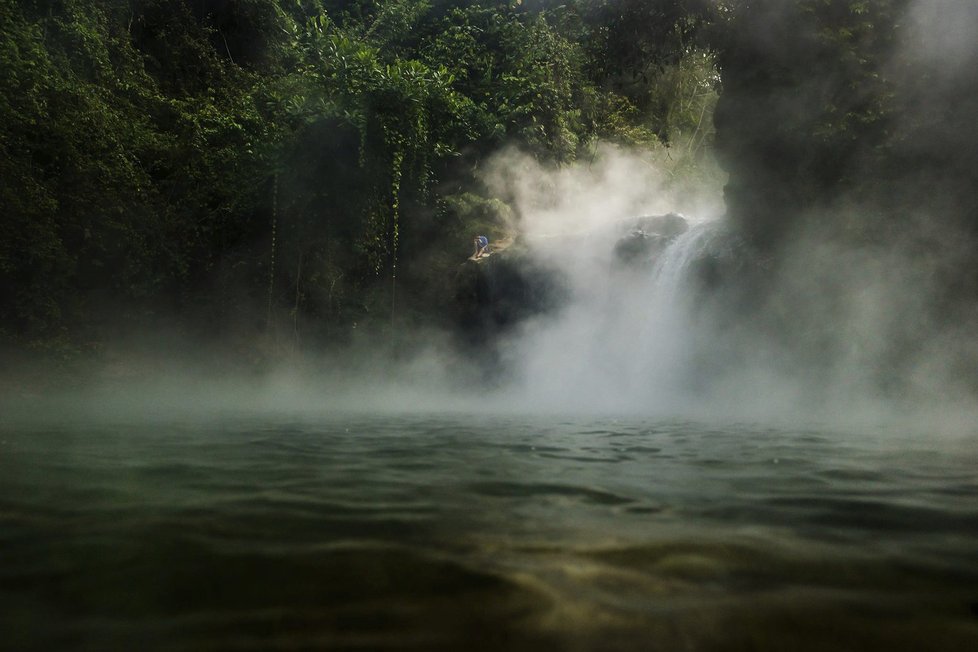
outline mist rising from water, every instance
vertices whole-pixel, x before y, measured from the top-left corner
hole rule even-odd
[[[978,244],[974,227],[978,130],[974,123],[974,70],[978,60],[978,41],[972,28],[978,16],[976,5],[949,0],[911,0],[896,21],[893,44],[877,70],[889,94],[881,110],[889,111],[884,135],[857,144],[845,175],[858,181],[850,191],[845,184],[805,215],[779,215],[779,222],[792,225],[774,251],[765,252],[774,259],[765,298],[753,310],[764,327],[759,335],[751,324],[735,324],[742,350],[768,351],[778,375],[796,384],[803,400],[832,409],[854,403],[877,402],[888,409],[927,410],[938,404],[954,410],[974,408],[978,361],[978,346],[973,335],[978,324],[971,281]],[[829,71],[816,71],[776,91],[764,101],[774,106],[788,119],[800,100],[820,97],[814,89],[837,82]],[[782,45],[760,46],[761,57],[784,55]],[[772,15],[798,10],[795,4],[772,2]],[[751,206],[738,207],[749,222]],[[845,91],[856,97],[872,88]],[[779,189],[760,187],[759,195]],[[892,26],[879,25],[881,35]]]
[[[694,193],[688,184],[673,185],[667,168],[650,156],[603,146],[593,160],[559,168],[546,167],[515,151],[503,152],[488,169],[487,184],[513,206],[531,254],[566,280],[569,295],[561,310],[529,320],[500,342],[506,381],[487,387],[479,379],[477,364],[440,332],[417,333],[394,360],[387,342],[369,336],[340,352],[287,356],[263,374],[227,372],[203,362],[173,363],[130,381],[125,375],[86,385],[52,411],[67,417],[177,420],[210,418],[229,419],[258,414],[304,418],[339,413],[463,412],[622,415],[732,419],[746,421],[873,423],[883,421],[941,423],[956,430],[968,429],[967,396],[954,393],[948,379],[948,342],[937,338],[909,370],[917,396],[897,400],[880,394],[878,372],[894,328],[914,312],[927,287],[921,267],[909,266],[899,250],[881,258],[803,238],[796,239],[772,299],[760,308],[763,314],[735,314],[729,305],[697,289],[692,268],[709,255],[744,256],[723,217],[722,177],[698,182]],[[681,211],[690,224],[649,264],[619,265],[614,254],[623,219]],[[787,326],[802,329],[808,321],[833,320],[831,360],[815,368],[790,355],[757,324],[786,305],[792,307]]]
[[[569,281],[569,300],[561,311],[529,321],[505,345],[507,365],[514,371],[512,384],[499,395],[505,406],[556,412],[716,415],[726,418],[840,421],[921,420],[964,428],[974,413],[971,393],[955,369],[961,359],[974,359],[975,345],[954,327],[936,323],[924,306],[936,282],[931,266],[900,245],[864,249],[825,239],[818,232],[798,233],[784,247],[766,299],[747,311],[696,287],[695,263],[711,256],[741,257],[754,255],[740,244],[723,217],[722,178],[676,189],[661,162],[606,146],[595,160],[553,170],[515,152],[502,153],[489,173],[490,188],[513,205],[533,253]],[[676,211],[685,214],[691,229],[673,240],[652,265],[616,266],[613,249],[622,232],[614,226],[625,218]],[[898,351],[906,342],[927,342],[920,350]]]
[[[694,292],[689,276],[691,261],[715,247],[733,247],[724,217],[723,175],[685,176],[668,150],[639,153],[600,145],[593,158],[559,168],[547,167],[516,151],[503,151],[486,166],[485,181],[494,194],[512,205],[531,251],[568,281],[569,301],[559,312],[528,321],[500,345],[509,376],[503,386],[489,390],[469,381],[478,372],[466,353],[453,348],[443,333],[422,333],[413,339],[425,343],[391,361],[387,342],[357,341],[344,353],[305,354],[298,360],[283,355],[268,373],[250,375],[195,363],[169,364],[131,381],[126,374],[103,373],[50,411],[38,402],[22,404],[28,418],[49,416],[68,405],[84,416],[191,418],[259,412],[301,416],[339,411],[519,411],[708,416],[743,419],[919,420],[929,426],[973,430],[974,392],[967,380],[978,358],[973,318],[942,321],[929,307],[927,299],[942,289],[938,271],[952,261],[972,266],[973,243],[938,213],[956,208],[952,186],[929,211],[927,197],[920,198],[919,220],[885,247],[858,248],[800,230],[784,244],[772,290],[756,309],[738,314],[728,302]],[[953,88],[973,68],[977,41],[968,29],[976,9],[967,3],[919,1],[908,15],[913,27],[892,68],[926,72],[939,90]],[[612,258],[620,219],[672,212],[684,213],[692,228],[674,241],[654,266],[618,269]],[[942,261],[916,256],[914,240],[939,241]],[[861,208],[840,197],[831,219]],[[941,110],[940,98],[928,97],[920,112]],[[934,145],[947,146],[951,134],[937,131]]]
[[[696,403],[697,374],[695,357],[702,342],[710,339],[710,318],[693,314],[695,306],[686,283],[690,265],[707,251],[722,230],[722,176],[700,177],[698,186],[677,182],[663,153],[644,154],[602,145],[593,159],[553,169],[517,152],[502,152],[488,169],[487,182],[494,193],[507,199],[520,217],[520,228],[534,255],[567,281],[568,301],[556,315],[546,315],[530,321],[505,343],[506,365],[513,370],[513,386],[503,393],[508,404],[550,411],[579,411],[681,412]],[[622,266],[615,256],[615,244],[626,235],[629,218],[682,212],[691,228],[676,237],[657,258]]]

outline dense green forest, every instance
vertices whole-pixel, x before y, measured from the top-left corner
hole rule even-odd
[[[847,359],[849,366],[862,368],[880,388],[896,387],[925,368],[936,378],[978,389],[978,355],[973,334],[978,325],[978,135],[974,117],[978,108],[978,44],[972,32],[978,13],[975,4],[938,1],[880,0],[857,2],[756,0],[739,4],[716,43],[723,84],[715,115],[718,154],[731,173],[725,192],[728,216],[748,246],[731,292],[738,307],[729,312],[752,315],[751,327],[814,375]]]
[[[505,145],[515,145],[552,164],[565,164],[587,154],[598,139],[640,146],[660,145],[683,133],[704,142],[715,81],[710,55],[699,37],[711,13],[708,2],[466,2],[407,0],[336,2],[313,0],[118,0],[109,2],[2,0],[0,201],[4,218],[0,243],[0,319],[4,338],[22,345],[68,351],[94,345],[117,332],[167,319],[215,336],[258,333],[283,322],[317,340],[341,339],[354,324],[438,319],[452,295],[446,286],[477,230],[498,230],[501,205],[481,189],[476,173],[482,160]]]
[[[480,183],[479,167],[503,147],[516,147],[553,166],[591,157],[599,140],[637,148],[677,148],[705,156],[716,150],[730,173],[727,200],[731,220],[764,262],[792,232],[813,226],[851,243],[883,242],[926,216],[959,228],[965,243],[976,235],[975,80],[968,66],[900,60],[900,44],[907,42],[909,0],[755,0],[347,0],[0,0],[0,336],[8,348],[46,350],[62,356],[93,349],[119,333],[166,323],[198,336],[247,338],[286,328],[290,342],[343,342],[357,325],[380,329],[443,321],[451,314],[451,279],[475,232],[501,233],[509,209]],[[977,275],[971,246],[938,269],[949,291],[935,302],[973,311]],[[939,244],[917,241],[931,255]]]

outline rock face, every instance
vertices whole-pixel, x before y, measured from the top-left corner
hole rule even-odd
[[[456,323],[466,340],[476,344],[487,341],[511,328],[526,318],[549,311],[559,306],[566,292],[555,270],[547,268],[534,258],[526,248],[518,245],[483,259],[466,261],[459,267],[455,284]]]
[[[630,267],[651,265],[671,241],[688,230],[688,222],[683,216],[676,213],[669,213],[664,215],[652,216],[643,216],[622,222],[620,228],[623,234],[616,243],[614,249],[614,259],[617,264]]]
[[[569,295],[565,277],[556,269],[549,267],[525,245],[518,242],[485,258],[466,261],[460,265],[454,283],[454,323],[468,344],[479,344],[487,342],[528,318],[558,309]],[[688,222],[681,214],[669,213],[664,215],[644,216],[624,220],[616,225],[610,239],[613,244],[611,260],[613,265],[624,270],[631,269],[638,271],[652,266],[670,243],[689,229]],[[557,246],[572,252],[576,246],[574,241],[561,241]],[[608,232],[592,235],[608,243]]]

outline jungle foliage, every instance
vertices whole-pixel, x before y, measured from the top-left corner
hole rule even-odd
[[[974,116],[978,106],[978,44],[970,27],[978,17],[975,4],[927,0],[737,0],[716,46],[724,86],[715,111],[717,153],[731,174],[725,191],[728,215],[747,245],[729,278],[738,307],[756,317],[752,323],[813,376],[820,370],[830,377],[832,361],[853,355],[879,386],[894,391],[915,381],[915,371],[931,363],[938,346],[949,360],[949,376],[978,390],[973,332],[978,323],[978,137]],[[798,259],[807,265],[800,280]]]
[[[443,286],[469,248],[473,228],[497,225],[505,210],[478,186],[478,165],[502,146],[514,145],[558,166],[587,154],[597,139],[655,147],[685,134],[708,146],[716,74],[708,49],[698,36],[710,18],[710,3],[678,0],[635,1],[269,0],[0,0],[0,336],[21,345],[69,350],[96,344],[118,331],[171,319],[211,335],[250,334],[286,326],[293,347],[301,338],[342,339],[356,324],[424,320],[440,314],[451,293]]]
[[[727,211],[744,236],[767,260],[792,233],[815,225],[849,242],[880,242],[922,220],[961,227],[965,256],[946,266],[947,284],[978,296],[972,244],[978,238],[974,60],[901,60],[912,0],[107,0],[0,0],[0,340],[63,352],[96,345],[119,332],[167,320],[215,337],[269,333],[294,348],[305,340],[342,341],[359,325],[391,327],[444,317],[450,311],[451,279],[476,230],[501,230],[508,210],[479,183],[479,167],[502,147],[515,146],[555,166],[590,156],[598,139],[636,147],[678,147],[693,160],[715,144],[730,173]]]
[[[977,131],[974,126],[978,79],[973,73],[978,58],[971,35],[965,43],[952,32],[950,3],[931,3],[908,0],[794,0],[738,0],[732,3],[724,32],[714,40],[723,77],[723,92],[716,111],[717,146],[732,174],[726,194],[729,212],[756,246],[770,252],[803,229],[821,228],[833,237],[856,243],[881,242],[892,246],[894,237],[920,232],[918,221],[925,218],[935,230],[949,230],[966,236],[978,234]],[[978,18],[978,10],[972,7],[956,9],[961,18]],[[937,12],[938,21],[929,27],[922,25],[921,15]]]

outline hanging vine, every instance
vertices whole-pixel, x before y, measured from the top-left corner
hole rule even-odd
[[[391,183],[391,223],[390,246],[391,268],[391,297],[390,320],[393,334],[395,311],[399,233],[400,195],[403,159],[404,157],[403,150],[397,149],[394,153],[391,172],[392,176]]]
[[[275,264],[277,241],[278,201],[278,173],[276,172],[273,176],[272,209],[271,222],[271,236],[269,268],[266,321],[266,329],[270,330],[271,326],[274,286]]]

